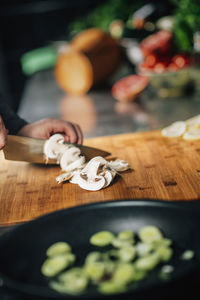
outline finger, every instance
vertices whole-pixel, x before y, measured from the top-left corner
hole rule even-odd
[[[78,135],[75,128],[72,123],[68,123],[63,129],[64,134],[66,135],[65,139],[65,141],[68,136],[68,141],[71,143],[77,143],[78,139]]]
[[[1,115],[0,117],[0,149],[2,149],[6,144],[8,130],[5,128]]]
[[[78,140],[77,138],[77,144],[82,144],[83,142],[83,134],[81,129],[79,125],[77,124],[73,124],[74,127],[76,131],[77,136]]]

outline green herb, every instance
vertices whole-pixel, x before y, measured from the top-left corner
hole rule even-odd
[[[134,13],[134,12],[145,4],[144,0],[139,1],[125,0],[108,0],[106,3],[99,5],[88,14],[85,16],[77,19],[71,23],[69,25],[68,30],[70,34],[76,33],[79,31],[93,27],[97,27],[107,31],[109,30],[109,26],[111,22],[118,19],[121,20],[125,22],[129,19],[130,15]]]
[[[174,38],[175,45],[178,50],[183,51],[189,52],[192,50],[193,44],[193,34],[200,29],[200,4],[199,0],[171,0],[171,2],[175,5],[173,30]]]

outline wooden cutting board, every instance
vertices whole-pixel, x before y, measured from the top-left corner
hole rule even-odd
[[[180,138],[175,138],[171,139],[162,137],[160,131],[135,133],[95,138],[85,140],[84,144],[90,146],[97,147],[112,153],[112,158],[120,158],[129,162],[132,168],[131,170],[123,173],[115,179],[112,185],[102,190],[94,192],[83,190],[78,186],[70,183],[58,184],[55,179],[61,172],[60,166],[53,166],[37,165],[21,162],[5,161],[1,152],[0,163],[0,225],[4,225],[13,224],[30,220],[53,211],[78,205],[95,202],[129,198],[134,199],[142,199],[146,198],[173,201],[179,200],[190,201],[200,198],[200,141],[185,141]]]

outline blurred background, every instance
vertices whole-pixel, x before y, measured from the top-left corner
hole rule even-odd
[[[200,9],[199,0],[170,0],[166,1],[154,0],[150,1],[140,0],[72,0],[1,0],[0,7],[0,90],[11,106],[16,111],[20,110],[23,117],[22,102],[27,101],[27,82],[30,86],[31,78],[37,77],[37,82],[44,80],[46,72],[50,71],[56,86],[63,96],[70,95],[74,100],[66,100],[67,106],[62,106],[63,98],[61,102],[61,116],[69,115],[72,102],[76,106],[83,102],[82,109],[92,100],[86,96],[84,100],[79,98],[93,91],[97,99],[99,88],[107,89],[107,94],[116,101],[114,111],[122,116],[131,115],[137,122],[138,114],[140,120],[147,120],[155,128],[159,126],[157,121],[146,113],[146,107],[137,103],[138,96],[144,91],[150,97],[165,99],[176,99],[182,97],[184,102],[186,97],[192,97],[199,98],[200,80],[199,72],[200,58]],[[90,28],[98,28],[97,32],[87,33]],[[126,77],[131,74],[136,76],[127,81]],[[199,104],[197,100],[193,106],[193,112]],[[152,106],[154,110],[159,109],[159,104]],[[85,60],[89,60],[89,67],[85,65]],[[76,81],[73,76],[77,67]],[[94,116],[90,123],[94,126]],[[95,109],[90,107],[89,113]],[[42,108],[41,101],[38,105]],[[43,74],[43,78],[37,74]],[[189,110],[187,104],[185,110]],[[125,81],[120,83],[124,77]],[[135,102],[134,106],[130,103]]]

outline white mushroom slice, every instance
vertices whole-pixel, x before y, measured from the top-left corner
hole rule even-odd
[[[97,168],[96,173],[97,175],[97,171],[100,166],[102,166],[107,165],[107,161],[102,157],[101,156],[97,156],[93,158],[92,158],[87,164],[82,171],[85,173],[89,173],[89,175],[92,171],[96,171],[94,170],[94,166],[98,167]]]
[[[110,184],[114,178],[116,173],[115,174],[111,172],[113,171],[106,170],[104,174],[105,182],[104,188],[108,186],[109,184],[110,186]]]
[[[85,161],[85,157],[83,156],[78,157],[75,161],[74,161],[67,166],[65,167],[65,171],[72,171],[76,169],[82,169],[84,165]]]
[[[91,160],[88,163],[83,170],[82,170],[77,178],[78,184],[81,188],[88,190],[93,191],[99,190],[104,187],[106,181],[104,177],[99,175],[98,174],[99,167],[101,166],[104,161],[104,158],[102,161],[102,157],[96,157]]]
[[[76,170],[72,172],[73,174],[73,175],[70,180],[70,183],[77,184],[78,184],[78,181],[81,170]]]
[[[161,132],[163,136],[174,138],[172,137],[179,137],[183,135],[186,129],[186,122],[182,121],[179,121],[172,123],[170,126],[163,128]]]
[[[67,167],[73,162],[79,158],[80,152],[81,152],[79,148],[75,147],[72,147],[68,149],[61,155],[60,160],[60,166],[62,170],[67,170]]]
[[[64,138],[63,135],[59,134],[53,134],[46,142],[45,140],[43,151],[45,155],[47,158],[56,159],[58,155],[60,143],[62,143],[64,142]]]
[[[67,172],[65,173],[64,173],[56,177],[56,181],[59,183],[66,181],[72,178],[73,174],[72,172]]]
[[[117,159],[113,161],[109,161],[107,165],[109,167],[112,169],[113,169],[118,172],[125,171],[129,169],[130,168],[129,164],[125,161],[120,159]]]
[[[82,168],[81,174],[83,175],[87,175],[88,180],[94,180],[94,179],[97,175],[99,167],[100,167],[100,162],[98,161],[91,161],[91,159],[83,169]]]
[[[186,120],[186,123],[187,127],[198,127],[196,128],[200,127],[200,115],[196,115],[198,116],[195,116],[191,118]]]
[[[86,174],[84,174],[80,173],[77,178],[78,184],[80,187],[86,190],[92,191],[96,191],[102,189],[104,187],[105,183],[105,178],[102,176],[97,176],[92,180],[88,180],[88,178]]]

